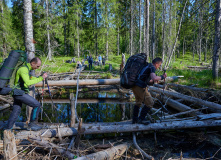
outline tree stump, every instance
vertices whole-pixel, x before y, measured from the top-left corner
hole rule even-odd
[[[5,130],[4,133],[4,141],[3,139],[4,147],[4,159],[7,160],[18,160],[17,153],[15,138],[13,131],[12,133],[11,130]]]

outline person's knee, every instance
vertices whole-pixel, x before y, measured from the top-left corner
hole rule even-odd
[[[13,108],[13,112],[17,113],[19,116],[21,112],[21,107],[18,105],[14,105]]]

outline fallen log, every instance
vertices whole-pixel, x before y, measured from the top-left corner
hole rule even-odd
[[[77,99],[77,103],[112,103],[119,104],[132,103],[127,99],[111,98],[101,98],[95,99],[96,98],[92,99]],[[70,100],[68,99],[53,99],[53,103],[70,103]],[[44,99],[43,102],[46,103],[51,103],[51,99]]]
[[[92,85],[111,85],[120,84],[120,79],[87,79],[85,80],[79,80],[79,86]],[[77,84],[77,80],[62,80],[58,81],[48,81],[49,86],[76,86]],[[181,76],[175,76],[171,77],[167,77],[166,79],[167,83],[168,81],[172,81],[176,80],[180,77],[183,77]],[[42,82],[38,82],[40,83],[35,84],[35,87],[42,87]]]
[[[107,149],[103,151],[98,152],[91,154],[81,157],[74,159],[77,160],[87,160],[91,159],[92,160],[92,159],[101,160],[111,160],[115,159],[120,158],[129,147],[129,145],[125,143],[126,144],[117,145],[119,146],[114,146],[111,148]]]
[[[51,143],[47,141],[44,141],[40,139],[28,138],[28,139],[31,143],[35,143],[39,145],[44,147],[45,149],[49,149],[49,151],[52,147],[52,149],[56,149],[57,152],[63,156],[68,158],[69,159],[73,159],[77,156],[75,155],[69,151],[65,150],[67,149],[62,148],[55,144]]]
[[[13,104],[12,100],[8,100],[6,99],[1,96],[0,97],[0,101],[3,101],[10,104],[11,106]]]
[[[192,108],[177,101],[165,96],[161,95],[158,94],[158,93],[151,91],[150,92],[153,97],[156,97],[159,98],[163,103],[167,103],[166,104],[174,109],[179,111],[180,112],[191,110]],[[194,116],[198,114],[203,114],[199,112],[192,112],[194,113],[190,113],[190,115]]]
[[[88,85],[109,85],[120,84],[120,79],[87,79],[85,80],[79,80],[79,86]],[[49,86],[76,86],[77,84],[77,80],[63,80],[59,81],[48,81]],[[38,82],[40,83],[35,84],[35,87],[42,87],[42,82]]]
[[[5,109],[10,108],[10,104],[4,104],[6,105],[0,106],[0,111]]]
[[[148,125],[138,124],[132,124],[118,125],[98,126],[85,126],[84,129],[84,134],[91,134],[110,133],[133,132],[144,131],[152,131],[177,129],[194,128],[206,127],[210,127],[221,126],[221,120],[207,120],[203,121],[189,120],[185,120],[181,121],[174,121],[158,123],[152,123]],[[25,139],[28,137],[40,137],[38,136],[47,137],[58,137],[58,131],[55,129],[43,129],[45,130],[35,131],[22,131],[16,134],[16,138],[19,139]],[[77,130],[74,128],[62,128],[64,129],[60,130],[60,134],[62,137],[65,136],[70,136],[77,135]]]
[[[171,83],[166,84],[170,87],[173,87],[181,89],[185,89],[193,91],[202,92],[206,92],[210,90],[204,88],[200,88],[189,86],[176,84],[172,83]]]
[[[176,93],[164,90],[164,92],[162,89],[154,87],[150,86],[152,87],[149,87],[149,90],[152,91],[159,93],[162,93],[168,96],[170,96],[178,98],[183,99],[190,102],[199,104],[205,106],[209,107],[213,109],[217,109],[217,110],[221,111],[221,105],[216,103],[207,101],[197,98],[185,95],[180,93]]]

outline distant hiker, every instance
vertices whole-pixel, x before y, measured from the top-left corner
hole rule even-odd
[[[102,66],[101,65],[102,63],[102,59],[101,55],[99,55],[98,60],[98,65]]]
[[[147,83],[165,79],[167,76],[167,74],[166,73],[160,76],[156,76],[155,71],[160,67],[162,63],[162,59],[158,57],[157,57],[150,63],[145,67],[144,67],[140,73],[139,77],[132,88],[132,90],[135,96],[136,102],[133,111],[132,123],[143,123],[145,122],[145,118],[148,113],[151,113],[151,108],[152,108],[154,103],[150,93],[148,91]],[[139,110],[143,102],[144,104],[139,117],[138,119]]]
[[[89,66],[89,70],[93,69],[92,68],[93,59],[91,55],[90,55],[88,59]]]
[[[36,131],[41,129],[43,127],[40,127],[37,123],[38,117],[40,110],[41,105],[38,101],[28,94],[29,92],[29,86],[37,83],[47,78],[47,73],[45,73],[41,76],[37,77],[30,76],[29,73],[30,70],[34,70],[38,69],[41,65],[41,61],[40,58],[36,57],[29,62],[31,63],[26,63],[19,68],[17,70],[15,77],[15,86],[16,88],[20,88],[22,90],[16,90],[19,92],[14,92],[13,98],[14,98],[13,110],[9,118],[8,122],[6,126],[4,126],[4,129],[12,129],[13,126],[21,112],[22,103],[23,103],[32,107],[33,107],[31,115],[31,119],[27,129],[30,130]]]
[[[75,62],[75,57],[73,57],[71,61],[73,62],[71,63],[75,63],[76,61]]]
[[[102,65],[106,65],[105,64],[106,59],[104,55],[102,58]]]
[[[79,67],[80,69],[82,65],[80,61],[77,61],[77,70]]]

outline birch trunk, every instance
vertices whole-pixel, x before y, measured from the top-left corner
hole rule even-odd
[[[152,33],[153,31],[152,36],[152,61],[154,59],[155,55],[155,0],[154,0],[154,4],[152,5],[154,5],[153,16],[153,20]]]
[[[131,17],[130,20],[131,18],[130,25],[130,54],[132,57],[133,53],[133,0],[131,0],[131,5],[130,9],[131,13]]]
[[[220,25],[221,18],[221,0],[218,0],[216,6],[216,10],[215,27],[215,36],[214,41],[213,58],[213,64],[212,71],[213,77],[214,79],[218,79],[219,64],[219,60],[220,44],[220,31],[221,33],[220,28],[221,23]]]
[[[146,44],[145,45],[146,51],[145,51],[147,55],[147,62],[149,62],[149,0],[146,0],[146,21],[145,19],[146,23],[146,37],[145,35],[146,39]]]
[[[24,31],[25,45],[26,51],[28,55],[28,62],[33,58],[35,57],[34,53],[35,51],[35,47],[33,41],[34,41],[33,34],[33,27],[32,12],[33,14],[32,7],[32,1],[30,0],[24,0],[24,5],[23,3],[24,11]]]
[[[165,21],[166,7],[166,0],[163,0],[162,4],[163,2],[162,7],[163,5],[163,8],[162,23],[163,21],[162,34],[162,39],[163,43],[162,46],[163,44],[162,49],[162,60],[164,63],[165,55],[165,23],[166,25]],[[162,67],[161,68],[162,70]]]
[[[51,45],[50,40],[50,35],[49,30],[50,30],[49,26],[50,28],[49,23],[49,9],[48,5],[49,7],[48,0],[46,0],[46,9],[47,23],[47,32],[48,46],[48,53],[47,57],[48,55],[48,60],[51,61],[52,59]]]
[[[167,60],[167,62],[165,66],[167,68],[169,65],[171,61],[172,56],[176,47],[176,43],[179,36],[181,26],[183,17],[187,2],[189,1],[187,0],[186,0],[183,10],[181,19],[180,20],[179,28],[177,33],[176,38],[174,43],[173,48]]]
[[[79,12],[77,9],[77,56],[80,57],[80,50],[79,37],[80,39],[79,34]]]
[[[28,62],[35,57],[35,47],[33,41],[34,43],[33,32],[33,27],[32,12],[33,14],[32,7],[32,1],[30,0],[24,0],[23,6],[24,10],[24,37],[26,52],[28,56]],[[29,122],[31,114],[32,108],[32,107],[27,106],[26,111],[27,118],[27,122]],[[35,86],[31,87],[30,92],[29,94],[34,97],[34,93],[35,89],[34,87]],[[30,72],[30,73],[33,77],[35,74],[34,70]]]
[[[95,54],[97,57],[98,53],[98,48],[97,35],[97,31],[98,33],[97,28],[97,1],[95,0]]]

